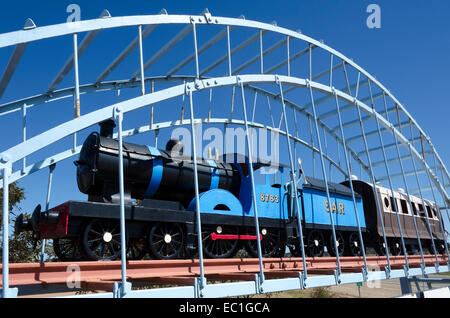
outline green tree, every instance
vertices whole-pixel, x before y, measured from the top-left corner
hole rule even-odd
[[[35,241],[32,232],[23,232],[21,233],[12,233],[9,238],[9,261],[12,263],[34,262],[39,261],[41,247],[41,241]],[[18,186],[16,182],[9,185],[9,197],[10,225],[13,225],[17,216],[20,211],[19,203],[26,198],[24,189]],[[45,254],[51,259],[54,257],[53,250],[48,243],[45,250]],[[3,202],[3,191],[0,191],[0,202]],[[29,215],[24,215],[24,220],[28,220],[32,217]],[[0,209],[0,220],[2,220],[3,212],[3,208]],[[0,245],[0,261],[2,258],[2,248]],[[3,242],[3,232],[1,235],[1,239]]]

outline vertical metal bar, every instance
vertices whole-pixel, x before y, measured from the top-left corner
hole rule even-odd
[[[312,149],[312,159],[313,171],[313,175],[314,179],[316,177],[315,160],[315,153],[314,149]],[[314,148],[314,140],[313,136],[312,127],[311,117],[309,117],[309,124],[311,139],[311,144],[312,148]]]
[[[26,128],[27,120],[26,122],[27,116],[27,106],[28,105],[24,104],[22,106],[22,138],[23,142],[25,142],[27,138],[27,126]],[[26,164],[26,157],[24,157],[22,161],[22,174],[25,174]]]
[[[154,106],[152,103],[151,108],[151,112],[150,125],[150,129],[153,129],[154,117]],[[152,81],[151,86],[151,93],[154,93],[154,81]]]
[[[212,99],[212,93],[213,95],[212,89],[210,89],[209,102],[208,120],[209,122],[211,119],[211,115]]]
[[[231,57],[230,37],[230,29],[228,25],[227,25],[226,29],[227,33],[227,48],[228,66],[228,75],[231,76],[232,76],[232,72]]]
[[[410,143],[409,151],[410,149],[411,162],[412,160],[414,172],[418,186],[419,193],[421,198],[422,204],[425,210],[425,203],[422,192],[415,163],[415,160],[413,156],[412,146]],[[429,231],[433,249],[435,256],[436,263],[438,264],[438,262],[437,253],[433,236],[431,228],[429,222],[427,213],[425,213],[426,219],[426,223],[428,231]],[[412,125],[411,119],[410,121],[410,129],[411,137],[413,136]],[[418,212],[419,217],[420,217],[420,213]]]
[[[439,213],[438,217],[440,221],[440,226],[443,237],[444,245],[447,256],[448,267],[449,266],[450,268],[450,260],[447,242],[445,238],[445,227],[443,223],[442,214],[439,210],[435,194],[434,192],[430,173],[428,169],[426,169],[431,190],[436,206],[436,213]],[[441,193],[444,204],[447,208],[447,204],[445,196]],[[424,205],[424,210],[426,210],[426,208]],[[424,211],[425,213],[428,211]]]
[[[45,211],[48,211],[49,209],[49,203],[50,201],[52,184],[53,172],[56,166],[56,164],[53,164],[49,166],[49,175],[47,192],[46,203],[45,207]],[[45,249],[46,244],[46,240],[44,239],[43,238],[42,242],[40,258],[40,263],[43,263],[44,261]]]
[[[256,110],[257,94],[258,94],[256,90],[255,93],[253,106],[252,117],[252,122],[254,122],[255,114]]]
[[[263,40],[262,38],[263,32],[261,29],[259,32],[260,51],[260,73],[263,74],[264,74],[264,70],[263,57]]]
[[[282,85],[280,81],[278,80],[281,101],[285,126],[286,139],[288,146],[289,158],[290,162],[291,174],[290,174],[293,190],[293,196],[295,196],[295,205],[297,212],[297,222],[299,237],[300,245],[302,254],[303,270],[303,277],[307,279],[307,272],[305,252],[303,238],[303,231],[302,227],[301,220],[300,208],[298,200],[298,192],[296,179],[295,166],[294,160],[292,156],[292,152],[289,132],[284,99]]]
[[[196,24],[194,23],[192,23],[192,27],[194,43],[195,60],[196,72],[196,79],[199,79],[199,73],[200,75],[199,68],[199,63],[198,50],[197,39],[196,28]]]
[[[409,206],[411,212],[416,234],[421,256],[423,268],[427,267],[426,266],[420,236],[417,225],[413,210],[411,198],[409,191],[402,161],[399,147],[396,136],[393,132],[394,142],[396,146],[397,153],[398,159],[400,166],[404,184],[406,193],[408,198]],[[387,107],[386,96],[385,92],[383,90],[383,97],[384,105],[386,112],[387,119],[390,123],[389,115],[387,111]],[[400,118],[398,110],[398,105],[396,105],[397,111],[398,120],[400,132],[401,132]],[[413,157],[411,161],[414,161]],[[428,219],[427,222],[428,225]]]
[[[326,136],[326,132],[324,126],[322,126],[322,131],[324,139],[325,153],[325,154],[328,158],[328,144]],[[332,181],[331,169],[332,165],[330,161],[329,163],[329,180]]]
[[[139,43],[140,64],[141,82],[141,94],[144,95],[145,95],[145,78],[144,71],[143,52],[142,33],[142,25],[139,25],[138,31]]]
[[[333,85],[332,86],[333,80],[333,59],[334,55],[332,54],[330,54],[330,68],[329,75],[330,73],[329,79],[330,85],[328,86],[332,87]]]
[[[119,159],[119,168],[118,166],[119,173],[119,182],[120,204],[120,220],[121,242],[121,260],[122,288],[122,294],[125,294],[126,290],[126,242],[125,238],[126,234],[125,223],[125,218],[124,187],[124,179],[123,156],[123,142],[122,129],[123,115],[122,111],[120,107],[116,107],[115,112],[115,119],[118,125],[118,137]]]
[[[378,135],[380,144],[382,151],[385,164],[386,171],[389,182],[392,198],[396,212],[396,217],[398,225],[400,235],[402,247],[404,253],[405,261],[405,266],[408,271],[409,265],[407,256],[406,247],[404,240],[403,232],[401,226],[399,215],[399,211],[396,199],[392,182],[390,175],[389,167],[386,154],[384,147],[384,144],[379,123],[378,119],[375,114],[375,119],[377,127]],[[373,96],[372,92],[370,79],[368,79],[368,83],[371,101],[372,110],[376,115],[376,111],[374,107]]]
[[[359,71],[358,76],[356,90],[354,100],[354,105],[357,110],[362,135],[369,166],[370,171],[370,175],[374,197],[374,198],[378,198],[378,194],[376,188],[376,183],[372,163],[370,156],[369,148],[368,146],[362,118],[360,109],[357,104],[357,100],[359,89],[360,77],[361,73]],[[379,203],[379,200],[375,200],[378,215],[382,229],[383,238],[387,261],[387,274],[389,274],[391,269],[390,262],[389,251],[389,247],[388,247],[383,217]]]
[[[248,124],[245,97],[244,89],[244,85],[241,81],[240,85],[241,87],[241,92],[243,107],[244,118],[246,135],[248,156],[249,164],[249,169],[251,181],[252,191],[252,195],[255,217],[255,227],[257,238],[257,247],[259,262],[260,272],[259,276],[260,282],[261,285],[264,281],[264,274],[263,269],[262,256],[261,243],[259,238],[260,236],[259,223],[258,214],[255,185],[254,176],[252,156],[253,152],[252,151],[252,146],[250,138]]]
[[[3,201],[2,230],[3,235],[2,240],[2,267],[3,281],[2,279],[3,287],[3,298],[8,297],[9,283],[9,176],[11,172],[11,165],[5,164],[2,169],[3,179]]]
[[[235,93],[235,86],[233,86],[232,91],[232,97],[230,111],[230,121],[232,121],[233,113],[234,109]]]
[[[192,149],[193,153],[192,155],[194,167],[194,184],[195,188],[196,208],[197,235],[198,237],[198,248],[200,271],[200,289],[204,288],[206,284],[204,274],[203,248],[202,242],[201,219],[201,210],[199,198],[198,172],[197,160],[196,139],[196,135],[194,119],[194,108],[192,94],[192,90],[188,90],[190,106],[191,135]]]
[[[75,83],[74,100],[74,108],[75,116],[73,117],[77,118],[80,117],[80,96],[79,79],[78,58],[78,40],[77,33],[73,33],[73,47],[74,51],[73,55],[74,55],[73,59],[74,63],[74,74],[75,78],[74,79]],[[74,133],[73,138],[73,147],[74,151],[76,149],[77,141],[77,135],[78,134]]]
[[[311,82],[312,78],[312,46],[310,42],[309,44],[309,79]]]
[[[318,125],[318,123],[313,94],[312,87],[309,81],[307,81],[307,85],[309,89],[310,93],[310,97],[313,113],[315,123],[316,133],[319,148],[322,170],[323,176],[325,184],[326,192],[330,208],[330,219],[332,230],[332,236],[334,243],[336,257],[337,265],[337,271],[338,277],[341,273],[341,268],[339,252],[337,247],[336,232],[334,222],[331,199],[330,198],[328,183],[325,166],[322,148],[320,135]]]
[[[269,96],[267,96],[267,101],[269,113],[271,118],[272,126],[274,129],[275,127],[272,111],[271,108],[270,99],[269,101]]]
[[[296,138],[299,138],[298,125],[297,118],[296,114],[297,112],[295,108],[293,108],[294,116],[294,120],[295,130]],[[294,158],[297,158],[297,141],[295,141],[294,144]]]
[[[287,36],[286,41],[287,58],[287,76],[291,77],[291,73],[290,58],[290,36]]]
[[[347,149],[346,141],[342,123],[340,108],[338,98],[336,92],[333,87],[333,93],[335,97],[336,107],[341,135],[344,152],[344,154],[349,182],[353,201],[356,220],[357,221],[358,231],[361,247],[364,263],[364,271],[367,276],[368,270],[364,242],[360,225],[360,222],[357,208],[356,199],[353,186],[352,177],[351,179],[352,174]]]
[[[351,95],[351,88],[349,80],[348,75],[346,68],[346,62],[344,61],[342,61],[343,69],[346,82],[347,86],[348,93]]]

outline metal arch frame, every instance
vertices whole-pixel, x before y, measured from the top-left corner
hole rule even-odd
[[[113,117],[113,111],[114,107],[120,106],[124,113],[152,104],[178,96],[182,96],[185,92],[185,84],[169,88],[150,94],[128,100],[120,103],[108,106],[62,124],[7,150],[2,153],[3,158],[8,157],[7,162],[16,162],[41,149],[59,140],[79,131],[96,124],[99,122]],[[334,89],[338,98],[346,102],[352,102],[359,108],[368,115],[379,120],[382,126],[391,131],[405,147],[409,149],[410,141],[382,116],[370,107],[351,96],[343,92],[317,82],[307,81],[313,90],[321,92],[325,94],[333,94]],[[186,85],[191,85],[196,87],[190,89],[197,91],[220,87],[236,85],[238,76],[242,83],[277,83],[276,75],[259,75],[245,75],[216,78],[188,83]],[[425,169],[429,171],[432,178],[442,195],[449,201],[449,198],[445,190],[440,184],[428,165],[413,146],[413,154]],[[308,84],[306,79],[302,79],[284,76],[278,76],[280,82],[289,85],[295,85],[306,88]]]
[[[138,25],[140,41],[142,41],[141,29],[143,25],[155,26],[161,24],[188,24],[182,29],[188,31],[191,27],[193,32],[197,75],[193,82],[161,90],[161,91],[108,106],[80,117],[77,112],[75,118],[26,141],[24,128],[24,142],[13,147],[0,154],[0,168],[3,173],[3,206],[7,203],[8,195],[7,184],[9,184],[12,171],[12,163],[23,159],[23,173],[25,169],[25,160],[26,156],[70,135],[74,135],[74,150],[76,150],[76,133],[101,121],[113,117],[120,122],[118,136],[121,143],[123,136],[121,126],[122,114],[149,105],[178,96],[189,94],[191,101],[191,121],[192,131],[195,124],[193,114],[192,93],[206,89],[227,86],[236,86],[241,85],[244,108],[245,111],[244,84],[255,83],[263,83],[278,84],[282,95],[281,84],[292,85],[290,91],[298,87],[309,88],[312,100],[312,90],[329,95],[334,95],[336,99],[340,99],[353,104],[358,109],[368,114],[367,118],[372,118],[383,126],[385,130],[390,131],[397,140],[411,151],[411,157],[417,159],[444,198],[445,206],[449,200],[445,189],[441,186],[438,176],[434,174],[426,161],[414,147],[415,140],[413,134],[410,140],[402,135],[400,123],[400,132],[385,118],[376,111],[373,104],[374,96],[370,90],[371,108],[355,97],[349,96],[352,94],[345,65],[349,65],[358,71],[358,86],[360,74],[364,75],[369,83],[375,84],[382,92],[383,96],[387,96],[394,102],[398,113],[400,109],[419,132],[422,143],[422,153],[424,157],[423,144],[424,138],[433,154],[434,166],[437,175],[436,157],[441,167],[440,172],[445,171],[446,177],[450,179],[447,171],[429,138],[422,130],[401,104],[374,78],[364,70],[335,50],[306,36],[272,25],[239,19],[212,17],[210,13],[206,11],[203,16],[189,16],[167,15],[127,17],[91,20],[37,28],[26,27],[24,31],[11,32],[0,36],[0,48],[16,44],[16,48],[37,40],[72,34],[74,45],[74,53],[78,53],[77,36],[80,32],[96,33],[106,28],[120,27]],[[199,74],[196,32],[196,25],[207,24],[226,25],[228,45],[228,67],[231,71],[230,40],[229,36],[230,26],[236,26],[259,29],[261,70],[262,74],[220,77],[210,79],[200,78]],[[325,85],[312,81],[312,49],[319,47],[331,53],[331,62],[334,56],[341,58],[346,78],[349,94],[334,89],[332,80],[333,62],[330,68],[330,86]],[[273,76],[264,75],[263,62],[262,34],[269,31],[284,34],[286,38],[288,76],[273,75]],[[302,40],[308,42],[309,50],[309,79],[290,77],[289,38]],[[122,291],[120,295],[124,296],[128,290],[124,272],[126,268],[123,261]],[[75,74],[75,88],[73,96],[78,100],[79,96],[79,89],[78,76]],[[298,110],[311,119],[311,114],[295,104],[289,103],[292,108]],[[321,148],[319,139],[319,150],[322,161],[322,169],[324,169],[324,155]],[[144,92],[145,77],[141,66],[141,84]],[[316,113],[314,112],[317,138],[320,138]],[[324,132],[326,130],[338,141],[338,136],[330,133],[329,128],[321,124]],[[2,86],[6,87],[12,75],[9,73]],[[4,296],[12,291],[8,288],[8,283],[4,284],[6,288],[3,292]],[[3,225],[8,224],[8,213],[4,213]],[[77,62],[78,58],[75,54],[74,61],[74,69],[78,70]],[[354,156],[354,152],[346,145],[344,137],[342,143]],[[4,248],[3,254],[7,253],[7,240],[3,242]],[[300,275],[300,288],[304,288],[304,283]],[[140,56],[142,65],[142,44],[140,43]],[[281,104],[289,104],[281,96]],[[27,105],[23,104],[22,109],[25,115]],[[293,137],[286,132],[288,142]],[[246,131],[248,136],[247,118],[245,118]],[[340,277],[336,276],[336,284],[340,283]],[[167,43],[172,43],[177,40],[177,36]],[[442,181],[445,186],[445,178],[442,172]],[[313,154],[318,151],[312,145]],[[257,253],[261,262],[261,251]],[[386,277],[392,277],[392,273],[387,273]],[[5,236],[9,235],[4,226]],[[306,267],[303,278],[306,279]],[[253,86],[252,89],[262,91]],[[323,170],[324,178],[328,178]],[[210,81],[214,79],[214,86]],[[361,160],[359,165],[364,166]],[[120,208],[123,210],[123,201]],[[364,274],[362,279],[367,280]],[[270,93],[264,92],[269,97]],[[339,260],[336,256],[337,261],[339,267]],[[247,44],[249,40],[242,42]],[[384,141],[380,141],[383,147]],[[124,227],[123,221],[120,227]],[[404,275],[408,276],[407,270]],[[152,20],[150,24],[148,20]],[[378,125],[378,133],[380,129]]]
[[[358,65],[344,55],[328,46],[321,41],[315,40],[305,35],[271,24],[236,18],[213,17],[210,13],[203,15],[170,15],[166,14],[135,16],[102,18],[33,28],[27,28],[24,30],[0,34],[0,48],[9,46],[22,44],[43,39],[50,38],[77,33],[129,26],[168,24],[194,24],[199,25],[206,24],[223,25],[229,27],[242,27],[253,28],[265,31],[270,31],[288,36],[291,38],[302,40],[309,43],[311,47],[318,47],[323,49],[342,60],[344,64],[348,64],[365,76],[391,99],[408,118],[419,132],[424,138],[448,179],[450,179],[449,173],[429,138],[400,102],[375,78]],[[439,183],[438,177],[432,179],[438,187],[442,187]]]

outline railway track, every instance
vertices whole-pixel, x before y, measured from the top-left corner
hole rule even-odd
[[[114,283],[121,280],[121,261],[100,261],[98,262],[77,262],[21,263],[10,264],[9,271],[10,286],[45,284],[65,285],[75,280],[80,281],[80,288],[103,291],[112,291]],[[143,282],[160,285],[193,285],[195,278],[200,275],[199,259],[189,260],[159,260],[127,261],[127,280],[131,282]],[[255,279],[255,274],[259,272],[258,258],[233,258],[231,259],[204,259],[204,266],[205,275],[208,280],[231,281],[247,281]],[[303,268],[302,258],[268,258],[263,260],[264,273],[267,278],[279,278],[298,277]],[[336,257],[322,257],[320,258],[306,258],[307,273],[314,274],[332,274],[337,267]],[[348,273],[355,272],[360,272],[364,266],[363,257],[341,257],[340,260],[342,272]],[[383,270],[387,265],[387,257],[373,256],[367,256],[368,267]],[[391,269],[401,269],[405,264],[405,256],[390,256]],[[420,255],[408,256],[409,268],[420,268],[422,261]],[[433,266],[435,262],[435,255],[424,255],[426,266]],[[438,255],[439,265],[447,265],[447,255]]]

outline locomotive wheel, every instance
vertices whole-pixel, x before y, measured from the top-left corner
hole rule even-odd
[[[439,254],[445,254],[446,250],[445,249],[445,245],[444,241],[435,241],[436,252]],[[432,247],[431,248],[432,250]]]
[[[272,229],[262,228],[260,231],[260,235],[262,235],[261,245],[261,249],[262,257],[266,258],[275,257],[283,257],[285,253],[286,244],[282,239],[282,233],[280,229]],[[253,257],[258,257],[257,244],[256,240],[245,240],[244,246],[249,255]],[[250,228],[246,230],[248,235],[255,235],[255,228]]]
[[[348,241],[349,245],[347,250],[348,250],[350,256],[361,256],[362,254],[361,241],[360,243],[359,233],[357,232],[351,232],[348,238]]]
[[[132,260],[140,260],[144,258],[148,251],[147,246],[145,239],[141,238],[133,238],[128,241],[127,246],[127,259]]]
[[[308,233],[308,235],[306,245],[305,247],[306,253],[309,257],[320,257],[323,255],[324,251],[325,241],[322,232],[317,230],[313,230]]]
[[[82,252],[79,244],[79,240],[75,238],[58,238],[53,240],[53,248],[56,255],[61,261],[77,261],[83,258]]]
[[[345,246],[345,241],[343,236],[341,232],[339,231],[337,231],[335,232],[336,236],[336,243],[338,251],[339,256],[342,256],[344,252]],[[331,232],[330,237],[329,244],[327,247],[328,253],[332,256],[336,256],[335,247],[333,240],[333,236]]]
[[[184,242],[185,242],[183,229],[181,225],[177,223],[165,223],[159,222],[152,226],[148,235],[148,244],[151,255],[156,259],[174,259],[178,257],[184,248]]]
[[[82,248],[90,260],[114,260],[120,257],[121,247],[120,228],[119,221],[108,219],[92,219],[85,227],[82,234]]]
[[[390,244],[389,249],[390,249],[390,253],[394,256],[397,256],[401,254],[402,253],[402,249],[401,242],[397,239],[393,239]]]
[[[383,237],[379,237],[376,239],[375,248],[377,255],[381,256],[385,256],[386,254],[386,246]]]
[[[234,239],[230,240],[219,239],[213,240],[210,235],[214,232],[217,234],[239,234],[239,231],[237,227],[231,227],[225,228],[218,226],[213,228],[211,227],[205,227],[202,232],[203,232],[202,238],[203,250],[204,253],[207,258],[229,258],[234,256],[238,250],[240,245],[238,240]]]

